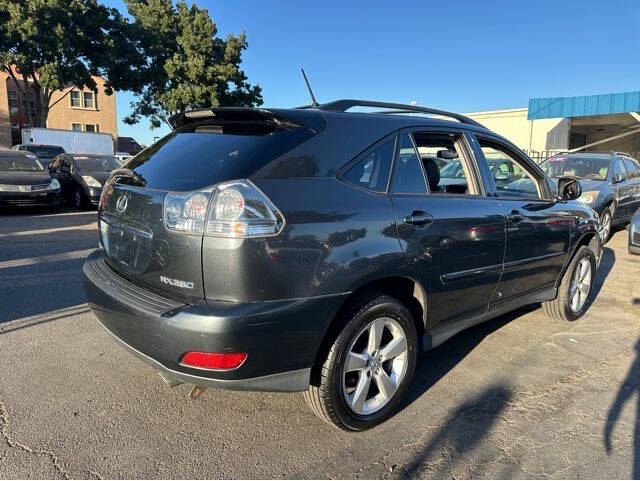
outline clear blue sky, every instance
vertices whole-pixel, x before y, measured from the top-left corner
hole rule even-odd
[[[199,0],[194,3],[206,8],[218,26],[219,36],[246,30],[249,46],[243,58],[243,67],[251,82],[262,85],[265,106],[284,107],[309,103],[308,95],[298,69],[304,66],[319,102],[340,98],[363,98],[401,102],[416,100],[418,104],[462,112],[526,106],[531,97],[579,95],[640,90],[640,0],[613,0],[461,1],[452,3],[444,1],[386,2],[344,0],[316,2],[294,1],[237,1]],[[141,143],[150,144],[155,135],[165,135],[167,128],[152,132],[146,120],[131,128],[120,121],[129,109],[131,94],[120,92],[118,96],[119,135],[133,136]],[[125,12],[123,0],[105,0],[108,4]]]

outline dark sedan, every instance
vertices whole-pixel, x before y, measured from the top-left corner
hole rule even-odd
[[[64,198],[72,203],[78,209],[84,209],[89,206],[98,207],[102,187],[112,171],[121,167],[121,163],[113,155],[79,154],[62,154],[55,158],[49,167],[50,175],[58,180],[61,185]]]
[[[54,209],[59,207],[61,202],[61,190],[59,182],[48,175],[44,167],[32,153],[9,150],[0,152],[0,207],[48,207]]]
[[[544,161],[541,166],[547,175],[553,179],[565,176],[577,177],[582,187],[582,194],[579,200],[594,209],[600,216],[604,242],[610,237],[613,227],[628,223],[634,213],[640,206],[640,167],[637,161],[627,154],[616,152],[607,153],[571,153],[559,154]]]
[[[55,145],[33,144],[19,144],[13,147],[16,150],[29,152],[35,155],[46,170],[53,159],[58,155],[65,153],[65,151],[63,147]]]

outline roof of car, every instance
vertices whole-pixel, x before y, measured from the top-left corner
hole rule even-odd
[[[332,118],[348,118],[369,122],[380,122],[393,125],[399,128],[416,126],[443,127],[462,126],[475,130],[489,132],[486,128],[476,121],[460,114],[421,106],[364,100],[348,99],[343,99],[322,104],[292,108],[232,107],[201,108],[174,115],[169,120],[170,124],[175,128],[194,120],[210,118],[237,120],[241,118],[255,120],[271,120],[283,122],[298,122],[308,127],[320,130],[324,125],[317,125],[314,121],[314,117],[322,119],[323,123]],[[348,111],[353,108],[361,108],[378,109],[375,111]]]

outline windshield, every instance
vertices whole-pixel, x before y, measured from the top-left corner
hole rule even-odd
[[[465,174],[462,165],[461,161],[456,159],[451,161],[441,169],[441,178],[465,178]],[[487,160],[489,167],[492,172],[494,171],[497,164],[498,164],[498,160]]]
[[[19,156],[0,156],[0,171],[15,171],[38,172],[45,170],[41,163],[37,160],[35,156],[29,155],[21,155]]]
[[[547,160],[541,164],[541,167],[548,176],[552,177],[571,176],[581,178],[596,180],[606,180],[609,171],[610,157],[571,157],[554,157]]]
[[[75,162],[79,170],[92,171],[111,171],[120,168],[122,164],[113,156],[74,156]]]
[[[24,149],[34,154],[38,157],[48,158],[52,158],[60,154],[65,153],[64,148],[57,146],[47,146],[29,145],[25,145]]]

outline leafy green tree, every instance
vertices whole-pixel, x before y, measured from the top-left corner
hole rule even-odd
[[[131,26],[116,9],[110,9],[94,0],[0,0],[0,68],[8,73],[16,82],[21,93],[25,94],[23,86],[29,82],[35,93],[35,111],[34,126],[45,127],[54,92],[67,89],[67,94],[71,87],[98,89],[92,75],[98,75],[106,79],[105,93],[110,96],[114,90],[129,89],[140,89],[140,78],[130,73],[144,64],[144,59],[131,38]]]
[[[217,37],[217,28],[206,10],[193,5],[189,7],[183,0],[179,0],[174,7],[172,0],[127,0],[128,10],[133,19],[132,26],[137,48],[145,55],[146,63],[142,68],[136,69],[135,76],[145,86],[136,92],[136,99],[131,105],[132,111],[125,119],[126,123],[135,124],[143,117],[149,117],[152,127],[158,127],[172,115],[196,107],[239,106],[253,106],[262,104],[261,87],[247,83],[247,76],[240,67],[243,52],[248,46],[245,33],[229,35],[224,39]]]

